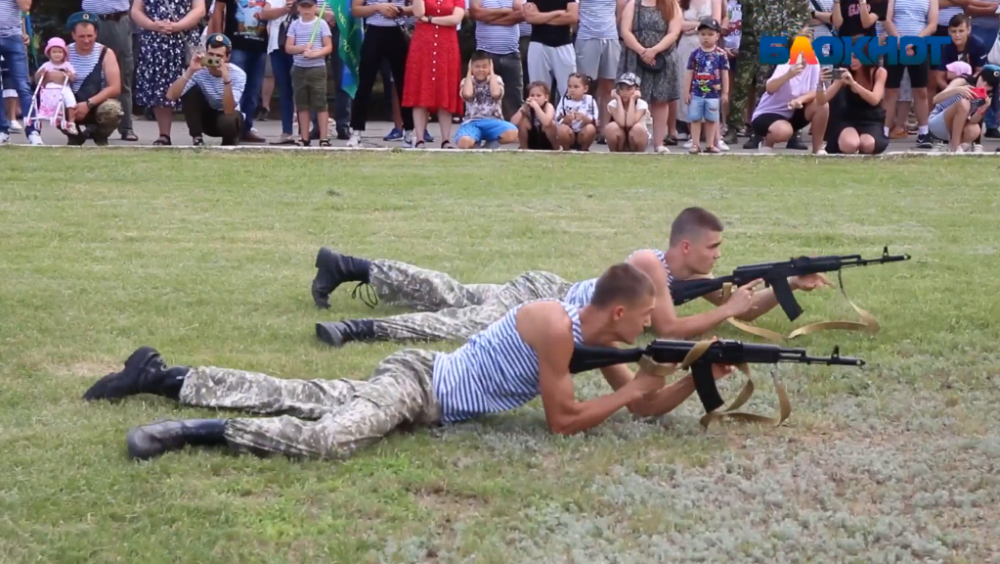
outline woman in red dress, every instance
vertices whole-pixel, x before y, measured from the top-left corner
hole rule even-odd
[[[413,0],[412,9],[417,21],[412,38],[406,65],[402,105],[413,108],[414,126],[414,147],[422,147],[429,114],[437,111],[442,138],[441,148],[449,148],[451,143],[452,114],[462,114],[463,102],[460,96],[461,64],[457,27],[463,20],[465,13],[463,0]]]

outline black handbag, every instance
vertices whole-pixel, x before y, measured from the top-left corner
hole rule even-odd
[[[641,57],[637,55],[637,65],[644,71],[650,73],[658,73],[663,71],[666,66],[666,58],[663,53],[659,53],[654,58],[654,63],[651,65],[645,62]]]
[[[285,47],[287,39],[287,33],[290,23],[296,19],[298,15],[297,12],[297,6],[293,6],[282,22],[279,24],[278,33],[278,48],[280,52],[287,54]]]

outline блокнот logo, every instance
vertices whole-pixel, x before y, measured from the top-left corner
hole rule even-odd
[[[775,65],[795,62],[800,56],[807,65],[825,65],[850,66],[852,55],[865,65],[894,65],[898,64],[913,65],[929,61],[932,66],[941,63],[943,45],[952,44],[951,36],[939,37],[923,37],[917,36],[887,37],[884,44],[880,44],[877,37],[862,36],[857,38],[825,36],[812,39],[802,36],[795,37],[789,49],[787,37],[763,36],[760,42],[759,60],[763,64]]]

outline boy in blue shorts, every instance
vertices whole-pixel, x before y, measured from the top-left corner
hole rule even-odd
[[[477,50],[473,55],[470,62],[467,75],[461,82],[460,92],[466,107],[464,120],[455,135],[455,144],[462,149],[476,148],[482,143],[497,142],[501,144],[518,143],[518,127],[502,119],[501,104],[504,92],[503,79],[493,71],[492,59],[489,54]]]
[[[710,16],[701,19],[698,28],[700,47],[692,52],[687,62],[685,80],[684,84],[691,85],[684,93],[685,102],[688,106],[688,115],[692,144],[690,153],[699,153],[701,149],[700,144],[703,122],[707,153],[719,153],[720,149],[716,145],[716,128],[720,120],[720,106],[728,101],[729,83],[729,62],[725,51],[717,46],[722,31],[719,22]]]

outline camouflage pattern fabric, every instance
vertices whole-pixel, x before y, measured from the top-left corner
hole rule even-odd
[[[532,299],[561,297],[572,284],[553,274],[541,271],[524,272],[506,284],[464,284],[443,273],[392,260],[373,260],[369,269],[369,281],[380,301],[390,305],[401,306],[423,312],[435,312],[446,309],[479,306],[498,300],[512,306]]]
[[[742,0],[742,32],[737,60],[737,66],[730,99],[730,110],[727,124],[729,128],[739,130],[744,126],[744,115],[750,95],[751,85],[755,85],[758,100],[763,94],[767,81],[776,68],[772,65],[764,65],[759,62],[760,39],[765,36],[783,36],[788,37],[789,42],[808,25],[811,8],[809,0],[773,0],[769,2],[758,0]]]
[[[399,342],[410,341],[465,341],[501,318],[512,308],[522,302],[513,303],[498,299],[494,299],[482,305],[454,308],[448,308],[435,312],[422,312],[398,315],[373,320],[376,337],[380,339]],[[531,301],[532,297],[523,301]]]
[[[117,99],[109,99],[91,110],[82,121],[77,122],[78,127],[86,130],[87,135],[67,135],[69,145],[83,145],[89,137],[99,144],[105,144],[118,127],[124,114],[121,104]]]
[[[212,367],[197,367],[190,371],[180,392],[180,403],[191,406],[237,410],[273,417],[228,419],[225,436],[233,451],[267,455],[342,460],[348,458],[358,449],[375,443],[397,427],[404,424],[433,425],[440,421],[440,408],[432,387],[434,360],[441,352],[407,349],[385,358],[376,368],[369,380],[285,380],[250,371]]]
[[[759,61],[759,47],[761,35],[759,31],[758,12],[763,8],[761,0],[741,0],[742,14],[740,43],[736,61],[736,70],[731,88],[733,92],[729,95],[730,105],[727,127],[733,131],[740,131],[743,127],[752,85],[758,75]]]

